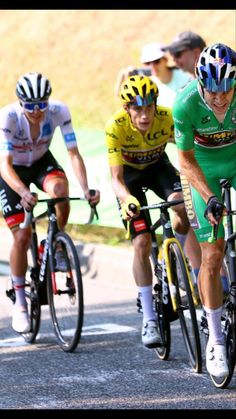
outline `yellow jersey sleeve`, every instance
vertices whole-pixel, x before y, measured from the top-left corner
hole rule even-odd
[[[127,121],[128,115],[126,111],[122,107],[122,109],[115,113],[111,119],[107,123],[105,127],[105,136],[107,148],[108,156],[108,161],[110,166],[123,165],[123,161],[121,149],[123,143],[125,142],[128,125]]]

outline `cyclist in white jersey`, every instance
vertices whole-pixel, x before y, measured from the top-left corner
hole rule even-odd
[[[92,206],[100,201],[100,192],[96,190],[95,195],[91,195],[88,183],[86,169],[83,159],[78,149],[75,133],[72,126],[71,117],[68,107],[60,101],[48,101],[52,90],[49,80],[39,72],[24,74],[18,81],[16,87],[16,93],[19,101],[4,107],[0,111],[0,199],[4,218],[13,235],[13,242],[10,254],[10,268],[12,280],[15,291],[16,299],[13,309],[12,326],[14,330],[20,333],[26,333],[30,328],[24,289],[27,264],[27,253],[30,243],[31,233],[30,229],[20,229],[19,224],[24,220],[24,208],[29,210],[37,203],[37,198],[31,192],[29,187],[32,182],[51,197],[61,197],[69,195],[69,189],[68,180],[63,169],[54,158],[49,149],[55,129],[60,127],[71,162],[75,174],[86,198]],[[70,208],[68,202],[57,203],[57,213],[59,226],[63,229],[68,221]]]

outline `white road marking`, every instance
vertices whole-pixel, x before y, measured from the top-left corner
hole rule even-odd
[[[97,324],[89,326],[84,326],[82,330],[82,334],[83,336],[94,335],[111,334],[116,333],[125,333],[133,331],[137,330],[136,329],[132,327],[110,323],[106,323],[108,324]],[[21,335],[17,337],[9,337],[5,339],[0,339],[0,348],[3,347],[13,347],[25,345],[29,345],[28,344]],[[54,333],[39,333],[36,339],[37,340],[38,340],[43,337],[55,336]],[[70,334],[70,330],[68,330],[67,333]]]

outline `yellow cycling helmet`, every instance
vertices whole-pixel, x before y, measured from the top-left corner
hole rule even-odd
[[[147,76],[139,75],[135,75],[133,76],[129,76],[123,83],[121,87],[120,94],[121,101],[125,104],[129,104],[137,106],[145,106],[151,104],[152,102],[156,102],[156,97],[157,99],[159,93],[157,85]]]

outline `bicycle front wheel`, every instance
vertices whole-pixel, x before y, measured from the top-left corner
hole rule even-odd
[[[171,339],[170,324],[166,313],[164,309],[164,305],[162,299],[162,293],[157,291],[154,295],[155,307],[155,308],[157,315],[157,323],[160,334],[162,341],[162,345],[159,347],[154,348],[155,351],[157,356],[162,360],[166,360],[169,358],[171,343]]]
[[[27,272],[26,276],[25,287],[25,293],[28,309],[30,324],[30,331],[26,333],[21,334],[24,339],[27,343],[32,343],[34,342],[39,331],[40,326],[41,312],[41,308],[39,299],[38,284],[38,267],[31,267]]]
[[[51,262],[48,266],[47,291],[48,299],[52,321],[55,333],[60,347],[66,352],[73,352],[77,346],[79,342],[82,330],[84,309],[82,276],[80,267],[80,263],[76,248],[72,240],[68,234],[64,232],[59,232],[53,237],[52,250],[52,258]],[[56,261],[58,252],[62,254],[63,258],[59,266]]]
[[[177,243],[170,243],[168,249],[168,253],[172,275],[173,283],[175,287],[177,310],[186,349],[189,356],[190,363],[194,371],[198,373],[202,372],[202,362],[201,347],[199,331],[195,308],[191,291],[187,269],[181,252]]]

